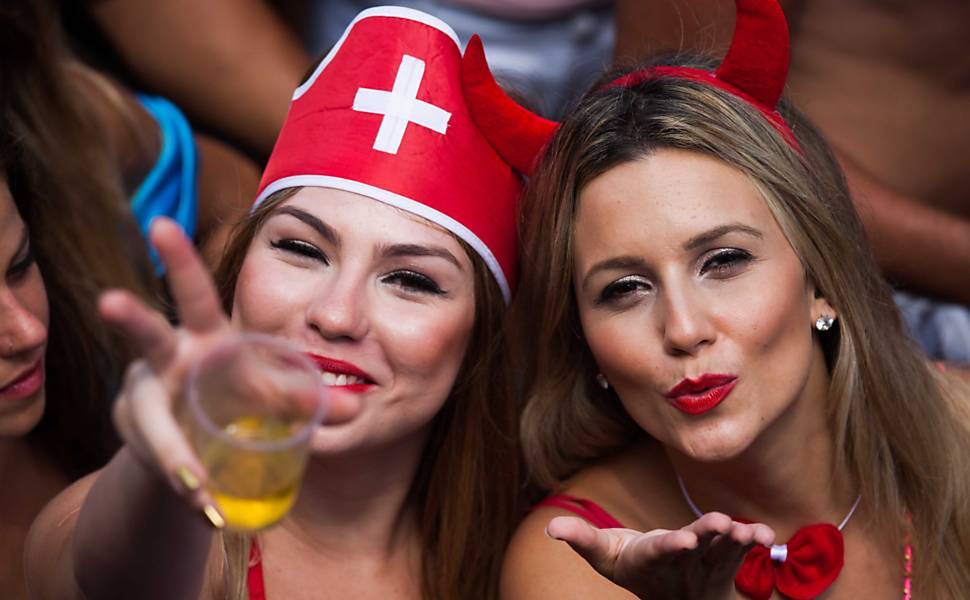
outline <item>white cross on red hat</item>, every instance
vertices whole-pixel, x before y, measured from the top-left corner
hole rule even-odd
[[[472,116],[489,113],[490,96],[479,92],[467,94],[463,86],[463,59],[457,35],[443,21],[421,12],[401,7],[378,7],[362,11],[305,83],[296,89],[290,109],[261,181],[256,204],[281,189],[306,186],[328,187],[354,192],[420,215],[452,232],[474,249],[491,270],[508,302],[516,269],[515,207],[521,190],[521,178]],[[488,71],[482,55],[475,64],[475,81],[494,84],[489,73],[483,80],[481,70]],[[481,106],[469,108],[467,96],[477,98]]]

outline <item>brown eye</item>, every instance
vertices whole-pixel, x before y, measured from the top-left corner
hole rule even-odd
[[[635,293],[640,290],[649,291],[652,286],[640,276],[627,276],[608,284],[602,291],[596,302],[599,304],[607,303]]]

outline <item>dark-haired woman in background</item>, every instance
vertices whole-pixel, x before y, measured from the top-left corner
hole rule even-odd
[[[103,142],[94,110],[77,99],[82,95],[57,59],[56,33],[37,7],[11,3],[0,9],[0,53],[4,58],[0,72],[0,270],[0,428],[0,513],[0,597],[25,598],[22,558],[25,535],[34,518],[48,500],[75,479],[102,466],[119,446],[109,420],[110,399],[120,383],[123,366],[131,357],[122,341],[99,323],[96,306],[100,290],[111,287],[125,287],[148,301],[153,297],[154,278],[135,223],[131,217],[113,152]]]

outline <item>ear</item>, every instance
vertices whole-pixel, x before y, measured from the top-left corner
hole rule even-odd
[[[816,287],[812,292],[813,296],[811,303],[811,323],[815,323],[817,319],[823,315],[826,315],[836,320],[839,314],[823,295],[822,295]]]

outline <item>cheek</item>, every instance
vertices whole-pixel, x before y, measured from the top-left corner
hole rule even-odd
[[[661,342],[652,332],[647,315],[640,311],[634,311],[627,314],[584,315],[581,319],[585,338],[598,367],[614,379],[618,377],[641,380],[650,374],[651,368],[657,361],[657,355],[662,352]]]
[[[294,277],[286,273],[286,267],[258,253],[254,253],[247,256],[240,270],[234,293],[231,320],[234,326],[240,329],[270,333],[282,333],[287,322],[292,320],[293,315],[299,314],[301,301],[305,294],[301,286],[308,284],[311,278],[303,277]]]
[[[799,269],[790,268],[768,277],[772,285],[760,285],[754,281],[748,292],[739,296],[740,302],[732,302],[733,310],[722,317],[727,322],[724,329],[735,332],[734,339],[743,346],[742,352],[752,357],[760,356],[769,361],[773,371],[785,371],[785,377],[791,377],[790,369],[797,369],[811,354],[813,343],[810,326],[810,307],[804,280]]]
[[[406,380],[409,384],[425,386],[440,390],[450,391],[465,354],[473,323],[473,309],[466,311],[454,306],[439,310],[425,306],[403,307],[399,304],[392,310],[388,309],[373,316],[387,360],[391,363],[396,377]]]

